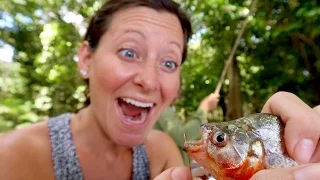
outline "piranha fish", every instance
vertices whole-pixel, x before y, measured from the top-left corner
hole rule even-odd
[[[283,140],[284,125],[279,117],[269,114],[259,113],[231,121],[216,123],[208,123],[201,125],[201,140],[197,141],[189,141],[185,138],[184,151],[196,161],[201,166],[211,173],[213,177],[219,180],[248,180],[258,171],[264,169],[290,167],[298,165],[299,164],[289,157],[285,148],[284,139]]]

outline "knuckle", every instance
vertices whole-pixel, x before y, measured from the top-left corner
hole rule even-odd
[[[298,98],[296,95],[290,92],[282,91],[278,91],[280,92],[275,93],[273,96],[277,98],[281,97],[290,98]]]

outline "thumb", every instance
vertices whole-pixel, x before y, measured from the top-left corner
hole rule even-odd
[[[315,180],[319,179],[320,173],[319,168],[320,170],[320,163],[314,163],[312,164],[306,164],[290,168],[283,168],[264,170],[260,171],[255,174],[250,180],[300,180]]]
[[[317,106],[313,108],[320,116],[320,105]]]
[[[191,172],[189,167],[174,167],[166,170],[154,178],[154,180],[190,180],[192,179]]]
[[[293,169],[291,168],[277,168],[279,169],[274,169],[262,170],[256,173],[250,180],[284,180],[295,180],[293,174]]]

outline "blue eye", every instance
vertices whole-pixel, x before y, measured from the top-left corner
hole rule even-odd
[[[178,66],[177,63],[176,63],[172,61],[166,61],[162,63],[162,65],[171,71],[175,70],[175,68],[176,70]]]
[[[122,55],[127,58],[137,58],[137,56],[134,50],[128,49],[121,49],[120,51],[121,55]]]

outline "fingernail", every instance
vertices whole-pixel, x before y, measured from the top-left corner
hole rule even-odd
[[[313,153],[314,149],[314,144],[312,140],[308,139],[303,139],[296,145],[295,152],[297,159],[298,162],[305,163],[309,162]]]

